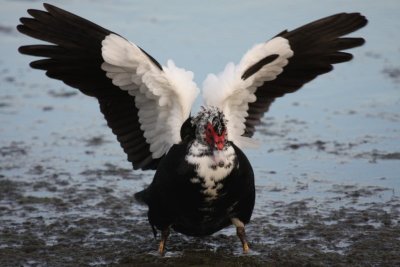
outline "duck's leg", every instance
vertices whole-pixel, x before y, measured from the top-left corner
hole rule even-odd
[[[237,234],[242,244],[243,248],[243,253],[248,253],[250,249],[247,240],[245,230],[244,223],[237,218],[232,218],[231,220],[233,225],[235,225]]]
[[[170,234],[170,229],[171,228],[167,227],[165,229],[161,231],[161,242],[160,240],[159,247],[158,252],[159,252],[161,256],[163,256],[165,252],[166,240],[167,242],[168,237]]]

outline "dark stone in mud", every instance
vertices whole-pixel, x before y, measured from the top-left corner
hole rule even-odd
[[[20,197],[18,200],[18,204],[22,205],[26,204],[30,204],[30,205],[34,204],[51,205],[57,206],[59,207],[64,205],[62,199],[51,197],[43,197],[27,196],[23,196],[25,197]]]
[[[305,148],[312,149],[334,155],[344,156],[356,159],[364,158],[365,159],[369,159],[370,163],[375,163],[379,160],[400,160],[400,152],[389,152],[374,150],[370,152],[366,152],[355,154],[350,152],[355,148],[365,144],[369,143],[368,139],[362,139],[362,140],[355,142],[342,143],[335,141],[324,141],[318,140],[313,142],[303,143],[295,142],[291,142],[285,145],[284,150],[297,150]]]
[[[54,110],[54,107],[50,106],[46,106],[41,109],[44,111],[50,111]]]
[[[33,188],[35,191],[39,190],[43,190],[43,189],[49,192],[55,192],[57,191],[57,187],[48,182],[44,181],[40,181],[34,184],[33,183]]]
[[[103,136],[95,136],[97,137],[93,137],[89,139],[85,140],[86,141],[86,145],[89,146],[100,146],[108,142],[109,141],[105,140]]]
[[[291,149],[296,150],[300,148],[307,147],[311,148],[315,148],[319,150],[325,150],[325,148],[326,142],[318,140],[313,143],[298,143],[288,144],[286,148],[287,148]]]
[[[30,174],[37,175],[43,175],[45,171],[45,167],[41,165],[38,165],[34,166],[34,167],[30,169],[28,173]]]
[[[392,189],[376,186],[369,186],[361,187],[361,188],[355,185],[333,185],[331,190],[328,191],[339,194],[344,194],[344,197],[353,198],[366,197],[370,197],[378,194],[385,191],[389,191]]]
[[[379,160],[400,160],[400,152],[385,152],[374,150],[372,150],[374,151],[361,153],[356,155],[357,158],[363,158],[370,159],[368,160],[372,163],[376,163]]]
[[[17,197],[19,197],[18,189],[21,185],[18,183],[14,181],[7,179],[1,179],[4,177],[1,177],[0,180],[0,200],[7,199],[14,199]]]
[[[78,95],[78,92],[73,90],[64,90],[56,91],[52,90],[48,92],[49,95],[53,97],[60,98],[66,98]]]
[[[129,169],[121,168],[109,163],[105,163],[105,169],[92,169],[81,172],[81,175],[90,176],[100,177],[105,176],[116,176],[121,177],[124,179],[140,179],[143,177],[139,174],[133,174],[131,169]]]
[[[11,107],[11,104],[10,103],[0,102],[0,108],[4,108]]]
[[[11,157],[18,156],[26,155],[27,154],[27,150],[23,142],[12,142],[7,146],[0,147],[0,155],[3,156],[7,156]]]
[[[13,32],[14,31],[14,27],[8,26],[0,25],[0,33],[7,34],[9,34]]]
[[[395,82],[397,83],[400,82],[400,68],[398,67],[387,67],[382,71],[384,74]]]
[[[291,148],[289,149],[294,149],[305,148],[314,149],[319,152],[321,151],[329,154],[336,155],[347,156],[351,156],[350,151],[353,147],[360,145],[360,143],[341,143],[334,141],[325,141],[317,140],[317,141],[310,143],[304,143],[294,144],[286,146],[286,149]],[[365,143],[363,140],[361,143]]]
[[[15,78],[10,76],[6,77],[4,79],[5,82],[11,83],[15,82]]]
[[[379,59],[382,58],[382,55],[378,53],[371,51],[369,51],[364,54],[368,57],[370,57],[375,59]]]

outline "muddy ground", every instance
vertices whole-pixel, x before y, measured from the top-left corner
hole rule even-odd
[[[253,250],[249,255],[242,255],[239,242],[231,228],[206,238],[189,238],[174,232],[168,244],[168,251],[165,257],[158,256],[156,252],[157,244],[146,221],[146,210],[136,202],[129,191],[115,190],[116,183],[144,178],[134,174],[131,170],[108,164],[102,168],[83,170],[78,178],[67,172],[60,172],[55,168],[44,165],[36,165],[21,176],[0,175],[0,266],[157,266],[162,264],[166,266],[322,266],[400,266],[400,198],[392,189],[378,186],[361,187],[355,186],[333,185],[330,190],[333,197],[325,198],[316,205],[313,196],[294,202],[280,201],[258,202],[258,212],[263,216],[256,216],[246,230]],[[11,164],[29,156],[27,144],[12,143],[0,149],[2,156],[0,172],[6,168],[20,168]],[[266,190],[258,187],[259,193],[284,193],[288,189],[271,187]],[[383,194],[391,195],[388,201],[378,201]],[[97,186],[105,180],[109,180],[108,186]],[[298,183],[296,191],[307,190]],[[328,208],[334,202],[338,208]],[[364,202],[375,197],[377,201]]]
[[[17,54],[16,49],[20,44],[32,42],[16,33],[17,18],[25,14],[27,7],[41,8],[37,1],[0,1],[2,7],[0,19],[0,131],[0,266],[267,266],[400,266],[400,74],[398,41],[398,27],[392,18],[398,18],[398,3],[387,0],[388,9],[375,1],[366,1],[347,8],[364,12],[373,23],[363,33],[369,45],[355,51],[355,60],[294,96],[276,101],[258,131],[257,137],[263,146],[258,150],[246,151],[256,173],[257,199],[252,221],[246,228],[252,251],[244,256],[233,226],[206,238],[194,238],[172,233],[164,258],[156,254],[157,243],[147,222],[146,208],[134,201],[133,194],[151,182],[152,172],[134,171],[101,116],[96,102],[59,83],[51,81],[40,72],[28,69],[28,58]],[[201,74],[227,60],[215,55],[215,51],[223,51],[230,60],[239,52],[236,47],[252,45],[240,42],[251,37],[237,38],[238,32],[265,37],[265,26],[257,33],[253,21],[264,21],[265,11],[262,1],[249,1],[249,5],[238,8],[223,1],[213,7],[215,14],[206,6],[185,7],[187,16],[180,16],[180,1],[171,1],[168,6],[153,8],[147,1],[128,5],[126,1],[101,1],[98,7],[91,1],[56,1],[60,6],[77,11],[118,31],[132,32],[144,47],[157,51],[164,47],[173,47],[180,63],[196,63]],[[294,4],[302,23],[321,16],[322,10],[335,13],[337,4],[325,3],[319,6],[313,1],[314,9],[301,13],[307,5]],[[199,12],[210,16],[210,20],[195,22]],[[278,1],[275,10],[285,10],[284,1]],[[212,20],[226,21],[225,25],[212,24]],[[125,24],[135,17],[135,27]],[[281,17],[272,17],[269,22],[282,21]],[[119,13],[118,17],[109,15],[111,10]],[[382,42],[383,36],[390,36],[390,41]],[[203,49],[210,53],[210,57],[203,56]],[[238,13],[242,19],[239,23],[236,18]],[[216,31],[215,36],[204,35]],[[287,20],[297,17],[289,14]]]

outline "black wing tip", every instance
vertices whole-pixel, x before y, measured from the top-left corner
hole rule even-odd
[[[368,21],[366,17],[360,12],[340,12],[327,17],[325,18],[336,17],[345,17],[359,20],[360,21],[364,21],[362,22],[367,23]]]
[[[26,27],[22,24],[20,24],[16,26],[17,31],[20,31],[18,32],[23,33],[23,28]]]
[[[57,15],[66,16],[64,15],[71,16],[78,17],[78,16],[70,12],[53,5],[48,3],[44,3],[43,5],[45,9],[49,14],[57,16]]]
[[[28,8],[27,13],[33,17],[34,17],[39,14],[47,13],[46,11],[35,9],[29,9]]]
[[[361,28],[367,25],[368,23],[368,19],[365,17],[367,16],[365,16],[360,13],[351,13],[358,17],[359,24],[359,28]]]
[[[47,14],[49,13],[44,10],[36,9],[27,9],[27,13],[33,17],[37,17],[35,16],[43,14]],[[52,9],[60,9],[58,8],[57,7],[47,3],[44,3],[43,5],[47,11],[51,10]]]
[[[368,24],[368,19],[364,15],[359,12],[345,13],[344,12],[342,13],[337,14],[346,18],[344,19],[352,20],[355,24],[354,28],[355,27],[354,31],[359,29],[362,28]]]
[[[45,62],[49,59],[39,59],[41,60],[36,60],[29,63],[30,67],[34,69],[47,70],[46,66],[43,65],[43,62]],[[45,73],[48,74],[48,73],[49,72]]]
[[[50,12],[52,10],[59,10],[59,8],[51,4],[47,3],[43,3],[44,8],[48,11]]]
[[[21,24],[22,25],[26,26],[30,24],[30,23],[35,21],[35,19],[33,18],[23,17],[22,16],[19,20]]]
[[[318,19],[302,26],[289,31],[287,29],[274,36],[274,38],[279,36],[284,37],[292,34],[300,30],[304,30],[304,28],[329,22],[329,23],[350,24],[352,25],[348,25],[348,29],[351,29],[346,33],[341,34],[342,37],[350,33],[358,30],[362,28],[368,24],[368,19],[364,15],[359,12],[350,12],[352,13],[340,12],[342,13],[337,13],[329,16]]]
[[[347,15],[353,16],[358,18],[360,21],[364,21],[362,22],[366,24],[368,23],[368,19],[365,17],[367,16],[365,16],[359,12],[353,12],[351,13],[344,13]]]
[[[367,41],[363,38],[361,37],[357,37],[353,38],[353,39],[355,46],[361,46],[365,44],[366,42]]]
[[[18,52],[22,54],[29,55],[30,46],[28,45],[24,46],[20,46],[18,49]]]

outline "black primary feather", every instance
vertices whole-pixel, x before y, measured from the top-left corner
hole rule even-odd
[[[160,159],[153,159],[150,151],[150,147],[143,135],[137,115],[138,111],[135,106],[134,97],[112,84],[111,79],[107,78],[105,72],[101,69],[101,65],[104,61],[101,54],[101,43],[107,36],[113,32],[85,19],[49,4],[44,4],[46,11],[29,9],[28,12],[33,18],[20,18],[21,24],[17,26],[18,31],[34,38],[51,43],[51,45],[27,45],[19,48],[20,53],[45,58],[31,62],[30,67],[37,69],[45,70],[48,77],[60,80],[70,86],[78,89],[83,93],[98,99],[101,111],[107,121],[108,125],[116,136],[134,169],[156,169]],[[146,52],[142,50],[147,57],[162,71],[161,65]]]
[[[288,40],[291,49],[294,53],[292,57],[288,59],[289,63],[284,68],[282,73],[274,80],[266,82],[257,89],[255,94],[258,99],[254,102],[249,104],[248,115],[245,122],[246,127],[244,135],[250,137],[254,134],[256,125],[260,123],[262,117],[275,99],[289,93],[295,92],[305,84],[320,75],[328,72],[333,69],[333,64],[345,62],[352,59],[352,54],[341,51],[364,45],[364,38],[350,37],[342,37],[361,28],[367,24],[367,19],[359,13],[340,13],[310,23],[291,31],[286,30],[275,36],[283,37]]]

